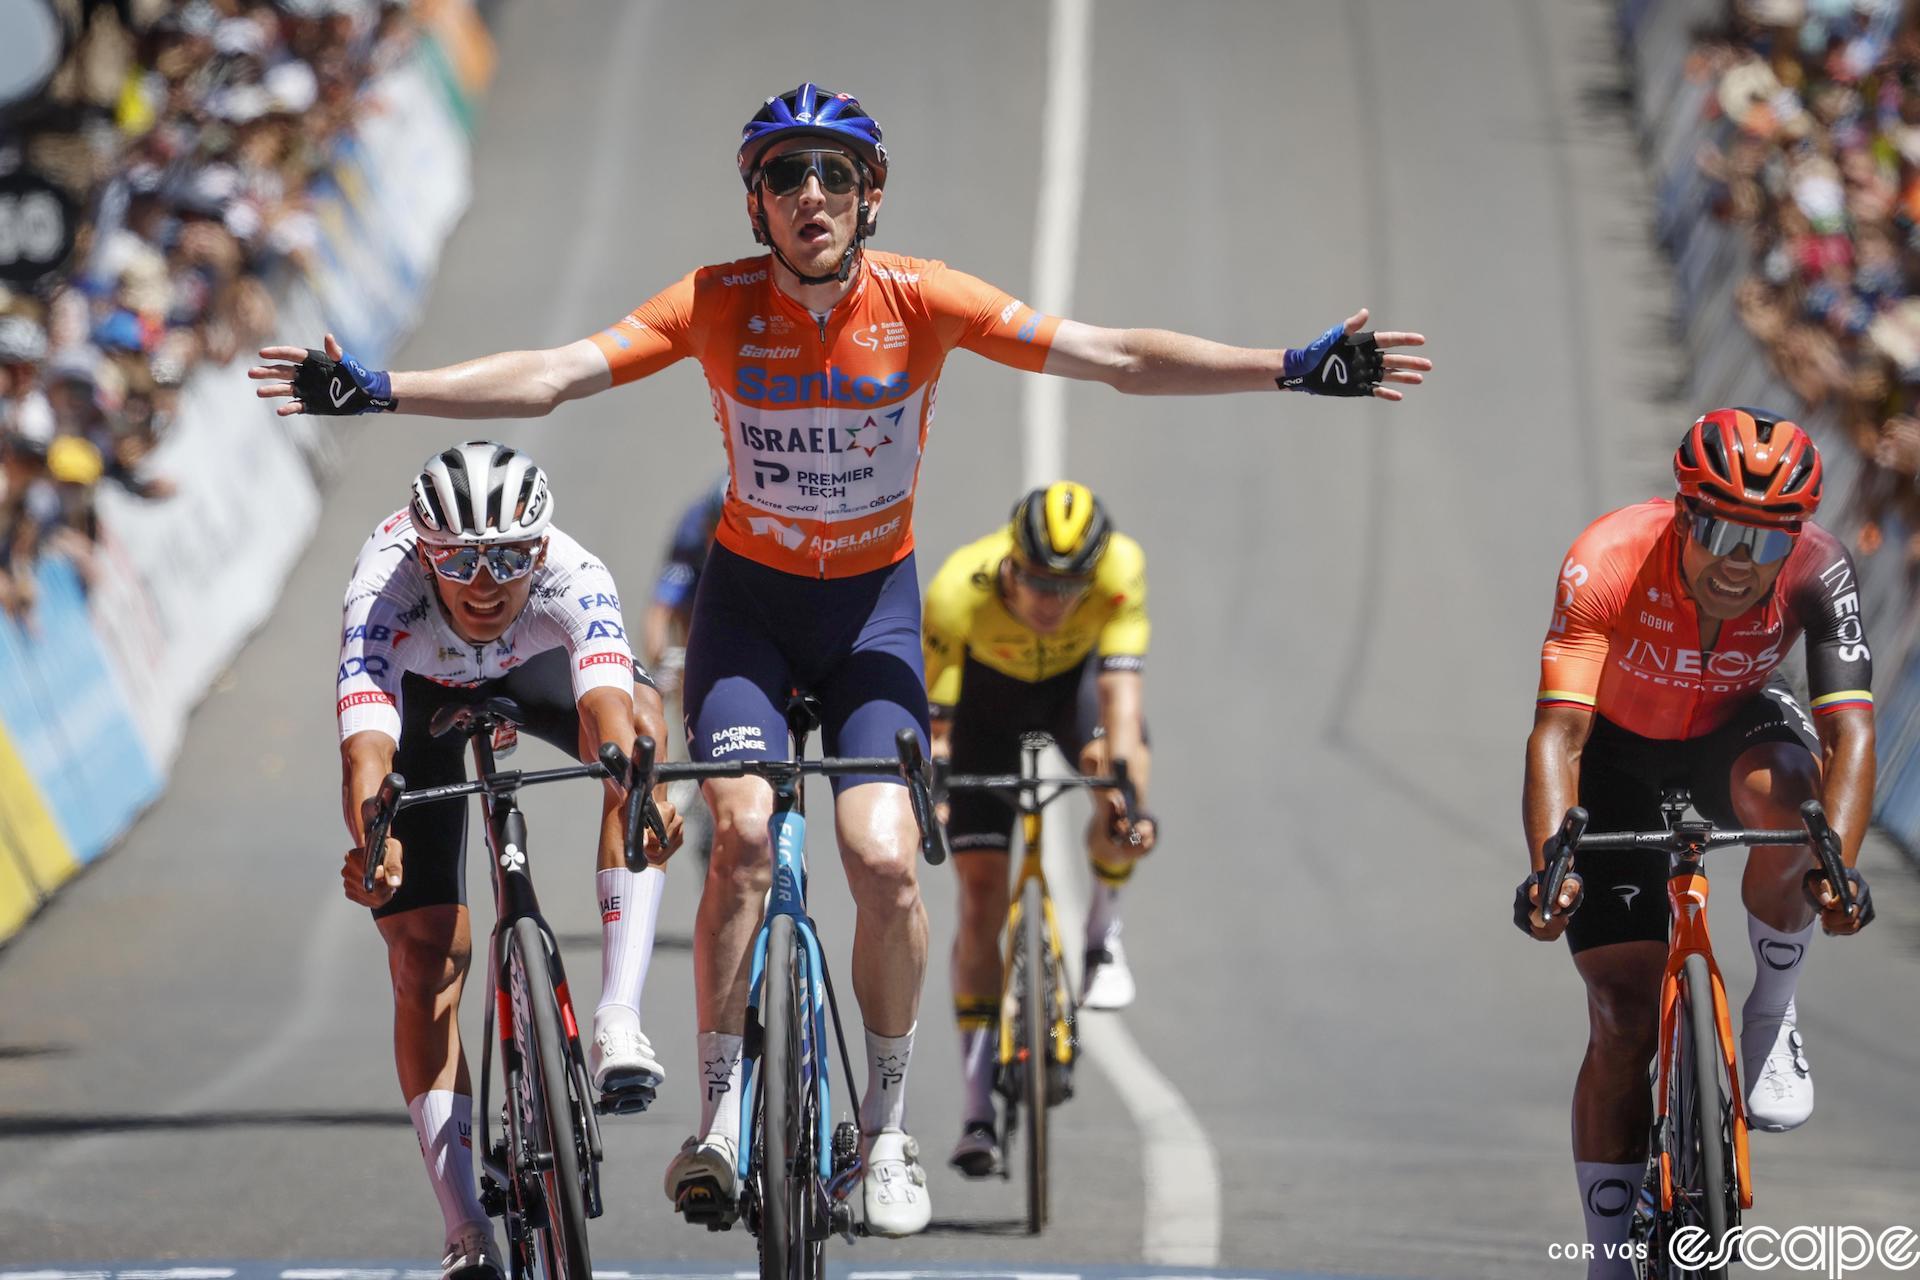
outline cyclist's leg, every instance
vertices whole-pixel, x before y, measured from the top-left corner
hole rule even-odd
[[[1113,835],[1110,807],[1103,801],[1095,804],[1085,836],[1092,881],[1084,944],[1083,1003],[1094,1008],[1119,1009],[1131,1004],[1135,985],[1122,943],[1121,894],[1142,854],[1139,848]],[[1083,773],[1105,773],[1111,760],[1102,719],[1099,686],[1101,659],[1092,653],[1078,671],[1059,678],[1072,681],[1071,698],[1059,716],[1054,736]],[[1142,719],[1140,748],[1128,761],[1134,781],[1144,790],[1151,769],[1150,736]]]
[[[1576,864],[1583,881],[1582,897],[1565,936],[1587,991],[1590,1039],[1575,1084],[1572,1127],[1575,1171],[1593,1257],[1587,1270],[1590,1280],[1621,1280],[1634,1274],[1628,1261],[1607,1251],[1627,1244],[1637,1191],[1644,1174],[1652,1106],[1646,1071],[1657,1047],[1659,990],[1667,954],[1666,855],[1637,853],[1590,855]],[[1582,756],[1579,803],[1591,812],[1590,829],[1601,831],[1660,829],[1658,790],[1667,761],[1661,744],[1650,744],[1600,721]]]
[[[392,900],[372,913],[387,947],[394,1000],[394,1042],[397,1072],[443,1221],[450,1254],[464,1237],[484,1230],[487,1250],[492,1250],[492,1232],[478,1198],[472,1158],[472,1087],[459,1031],[458,1010],[471,954],[470,921],[464,901],[465,810],[453,804],[410,808],[399,815],[392,831],[404,850],[404,881]],[[465,775],[459,739],[433,739],[426,727],[433,711],[447,699],[447,691],[415,676],[404,678],[404,721],[394,767],[416,788],[462,781]]]
[[[1009,906],[1009,852],[1016,811],[1004,795],[966,790],[951,797],[948,827],[959,885],[959,900],[949,976],[959,1031],[964,1085],[961,1138],[953,1160],[964,1169],[991,1173],[997,1033],[1004,979],[1000,941]],[[1015,773],[1020,761],[1019,734],[1024,725],[1018,691],[1032,686],[1010,681],[969,659],[950,738],[954,773]]]
[[[895,775],[863,775],[835,780],[837,827],[844,866],[857,911],[851,975],[866,1034],[868,1081],[860,1106],[860,1125],[867,1142],[866,1219],[869,1230],[882,1235],[910,1234],[925,1229],[931,1206],[915,1145],[904,1133],[906,1082],[927,956],[928,922],[918,883],[919,835],[904,782]],[[850,647],[831,669],[811,674],[810,685],[821,699],[823,744],[833,755],[894,756],[896,733],[913,729],[925,750],[929,728],[921,643],[919,598],[913,556],[887,570],[850,580],[840,592],[841,615],[860,621]]]
[[[703,788],[714,822],[714,841],[695,926],[695,972],[702,1107],[698,1133],[669,1169],[668,1194],[684,1179],[712,1174],[722,1195],[732,1194],[731,1152],[738,1150],[741,1053],[752,944],[772,875],[768,827],[773,793],[764,779],[710,779]],[[779,588],[765,576],[781,577],[716,546],[697,590],[683,686],[689,753],[696,762],[783,758],[789,753],[784,708],[792,677],[758,598]]]
[[[654,944],[655,927],[665,880],[663,869],[650,866],[637,873],[627,870],[624,860],[624,807],[618,795],[603,787],[595,885],[602,923],[602,982],[589,1043],[589,1065],[595,1087],[610,1092],[657,1086],[666,1075],[641,1025],[641,997]],[[556,748],[585,760],[592,759],[599,745],[583,741],[581,721],[565,650],[553,649],[538,654],[500,680],[500,692],[520,704],[525,730]]]
[[[1742,885],[1756,978],[1743,1008],[1741,1045],[1749,1111],[1756,1127],[1776,1131],[1794,1128],[1810,1115],[1815,1094],[1797,1018],[1795,995],[1815,929],[1814,911],[1802,892],[1802,879],[1814,856],[1804,846],[1769,846],[1750,850]],[[1694,791],[1696,806],[1714,822],[1753,828],[1794,829],[1800,827],[1799,804],[1820,794],[1819,744],[1814,729],[1783,680],[1775,679],[1727,725],[1702,742]]]

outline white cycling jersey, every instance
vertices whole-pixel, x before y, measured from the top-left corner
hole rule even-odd
[[[402,677],[410,672],[445,686],[468,687],[502,677],[537,654],[560,647],[568,651],[575,700],[596,687],[631,689],[639,671],[631,654],[614,581],[603,563],[557,527],[549,529],[546,560],[534,573],[527,607],[498,640],[476,645],[461,638],[450,626],[428,570],[414,554],[417,538],[405,508],[382,522],[363,546],[346,593],[337,687],[337,715],[342,742],[359,731],[382,731],[398,742],[402,728]]]

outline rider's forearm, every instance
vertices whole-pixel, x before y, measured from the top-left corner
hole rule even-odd
[[[1563,725],[1537,722],[1528,742],[1523,798],[1523,819],[1532,868],[1539,871],[1544,865],[1541,849],[1556,833],[1568,809],[1578,802],[1578,767],[1583,738],[1575,738]]]
[[[644,660],[651,666],[658,664],[666,650],[671,646],[672,636],[671,623],[674,615],[670,606],[657,602],[650,602],[643,616],[643,636]]]
[[[546,350],[501,352],[435,370],[393,372],[390,379],[398,413],[465,419],[543,416],[565,401],[601,390],[612,383],[603,358],[593,354],[600,363],[597,378],[585,354],[571,347]]]
[[[355,734],[342,744],[342,787],[343,817],[355,848],[364,842],[363,804],[377,796],[384,778],[392,770],[396,744],[384,733],[367,731]]]
[[[1179,395],[1220,394],[1277,390],[1276,379],[1284,374],[1284,350],[1237,347],[1186,334],[1158,329],[1127,329],[1114,331],[1101,380],[1128,395]]]
[[[1848,708],[1817,718],[1823,758],[1822,799],[1829,821],[1841,840],[1843,860],[1848,867],[1855,866],[1871,817],[1876,771],[1875,733],[1872,707]]]
[[[1143,811],[1148,808],[1147,797],[1150,774],[1150,758],[1144,744],[1142,698],[1142,676],[1136,672],[1108,672],[1100,675],[1096,684],[1102,725],[1108,742],[1110,759],[1127,761],[1130,782],[1134,790],[1136,808]]]

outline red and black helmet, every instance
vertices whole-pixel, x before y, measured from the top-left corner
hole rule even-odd
[[[1719,408],[1700,417],[1682,439],[1674,457],[1674,473],[1681,494],[1691,502],[1718,515],[1745,522],[1794,526],[1815,516],[1822,496],[1822,463],[1813,440],[1797,424],[1777,415],[1757,408]]]

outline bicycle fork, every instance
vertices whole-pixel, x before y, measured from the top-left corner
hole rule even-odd
[[[1666,1134],[1674,1119],[1668,1113],[1671,1071],[1678,1067],[1676,1056],[1663,1048],[1674,1043],[1678,1028],[1680,979],[1688,956],[1698,954],[1703,958],[1710,976],[1710,992],[1692,992],[1695,1001],[1704,996],[1711,1001],[1720,1058],[1729,1086],[1730,1126],[1735,1159],[1733,1171],[1739,1208],[1750,1209],[1753,1203],[1749,1165],[1748,1131],[1741,1078],[1737,1067],[1730,1013],[1722,974],[1712,952],[1707,925],[1708,880],[1695,859],[1682,859],[1668,879],[1668,892],[1675,935],[1662,979],[1659,1021],[1660,1046],[1655,1089],[1661,1211],[1674,1210],[1674,1180]],[[1696,1105],[1705,1108],[1713,1101],[1701,1098]]]

